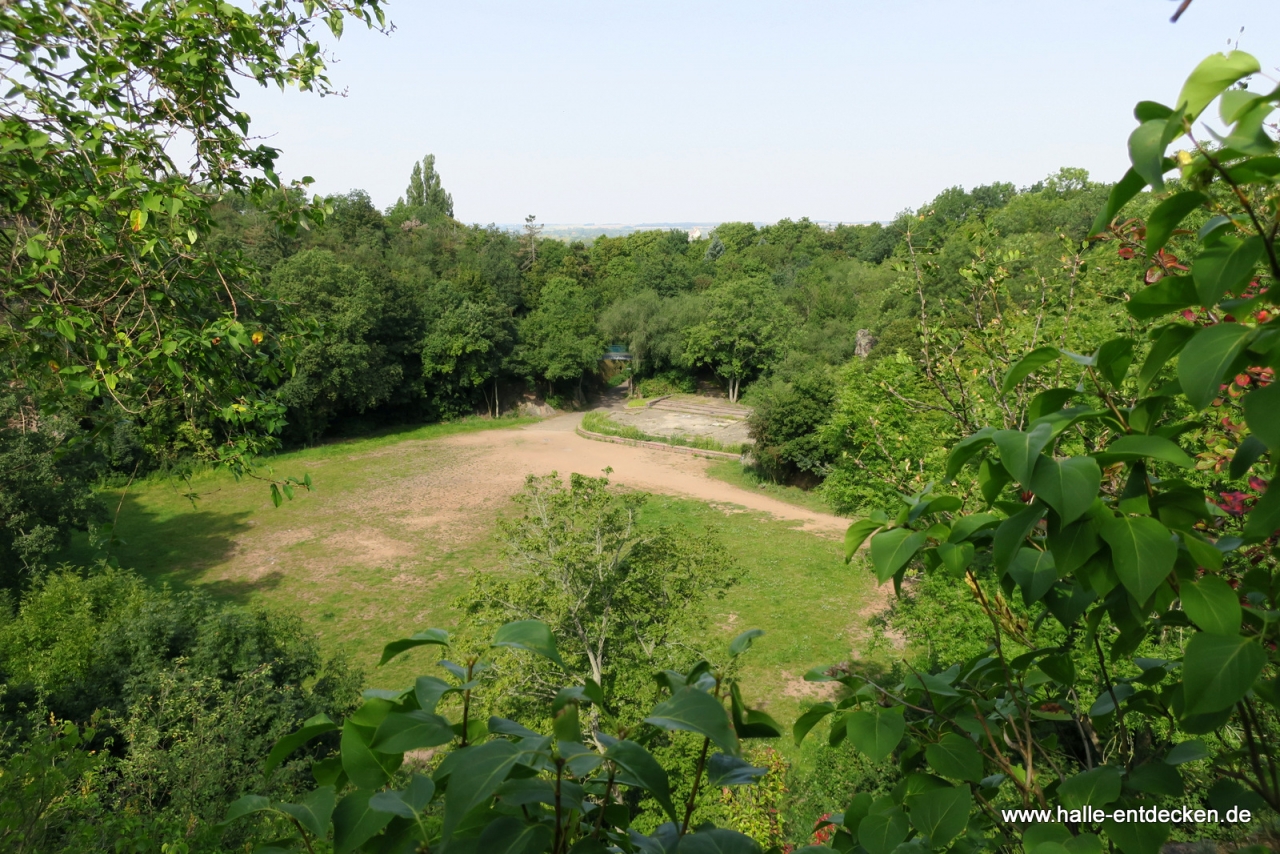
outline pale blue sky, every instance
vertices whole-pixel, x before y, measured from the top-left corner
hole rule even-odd
[[[1197,61],[1237,39],[1269,68],[1279,65],[1280,3],[1275,0],[1196,0],[1178,25],[1170,24],[1171,0],[794,0],[790,2],[532,2],[393,0],[387,8],[397,30],[389,37],[352,28],[334,48],[333,82],[350,90],[345,99],[245,90],[254,130],[285,151],[280,169],[288,178],[311,174],[320,193],[364,189],[383,207],[403,193],[413,161],[432,151],[462,221],[515,223],[531,212],[547,223],[774,220],[784,217],[840,221],[885,220],[901,209],[921,204],[946,187],[1006,181],[1026,186],[1063,166],[1083,166],[1100,179],[1115,180],[1127,165],[1125,146],[1136,100],[1171,100]]]

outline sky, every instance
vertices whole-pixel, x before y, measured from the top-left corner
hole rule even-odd
[[[431,152],[462,222],[515,224],[531,213],[544,223],[772,222],[785,217],[848,222],[882,220],[923,204],[948,187],[1006,181],[1025,187],[1065,166],[1087,168],[1096,180],[1115,181],[1126,168],[1133,105],[1141,99],[1172,103],[1189,71],[1207,55],[1239,44],[1274,70],[1280,55],[1267,50],[1280,30],[1280,3],[1273,0],[1195,0],[1177,25],[1169,22],[1173,0],[793,0],[786,2],[547,0],[540,2],[393,0],[386,5],[394,33],[368,32],[349,24],[342,39],[329,45],[336,60],[329,73],[345,98],[244,87],[242,102],[263,142],[283,150],[279,171],[288,179],[310,174],[323,195],[362,188],[383,208],[403,195],[413,163]]]

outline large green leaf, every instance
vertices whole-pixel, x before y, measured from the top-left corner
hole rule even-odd
[[[1052,438],[1053,434],[1051,425],[1041,423],[1028,432],[1009,430],[1001,430],[994,433],[992,438],[1000,452],[1001,463],[1017,482],[1029,486],[1039,455]]]
[[[1091,505],[1096,498],[1101,481],[1101,471],[1096,461],[1089,457],[1069,457],[1062,460],[1040,455],[1029,488],[1058,513],[1062,525],[1068,525],[1080,517]]]
[[[1053,585],[1058,576],[1052,552],[1023,547],[1018,553],[1010,565],[1008,572],[1021,589],[1025,605],[1029,605],[1042,599]]]
[[[388,643],[384,648],[379,663],[380,667],[401,653],[416,647],[426,645],[448,645],[448,632],[441,629],[431,628],[406,638]]]
[[[919,833],[929,838],[931,846],[936,849],[945,848],[967,825],[972,802],[971,791],[967,786],[930,789],[910,798],[910,821]]]
[[[1139,393],[1144,393],[1150,386],[1162,368],[1173,356],[1177,355],[1194,334],[1197,327],[1180,324],[1167,324],[1156,337],[1138,374]]]
[[[369,801],[374,792],[368,790],[358,789],[349,793],[338,804],[333,814],[334,838],[334,854],[350,854],[379,833],[394,818],[390,813],[374,810],[369,807]]]
[[[1187,122],[1193,122],[1211,102],[1236,82],[1261,70],[1258,60],[1249,54],[1238,50],[1234,50],[1227,54],[1215,54],[1206,58],[1194,70],[1185,83],[1178,97],[1176,107],[1183,110]]]
[[[499,816],[487,824],[481,834],[477,843],[476,850],[485,854],[540,854],[550,846],[552,839],[552,829],[543,823],[532,823],[514,816]]]
[[[936,550],[939,557],[948,574],[954,577],[961,577],[974,559],[976,551],[974,544],[970,542],[953,543],[948,542],[938,545]]]
[[[386,753],[401,753],[412,750],[434,747],[449,743],[454,738],[454,731],[449,721],[439,715],[420,710],[389,714],[377,728],[371,745],[372,749]]]
[[[1122,208],[1135,196],[1144,189],[1147,183],[1132,167],[1125,174],[1112,188],[1105,206],[1099,213],[1090,228],[1089,237],[1106,231],[1112,221]]]
[[[547,624],[539,620],[524,620],[504,624],[495,634],[491,646],[524,649],[542,656],[556,663],[563,669],[567,669],[558,652],[554,636]]]
[[[1207,634],[1202,632],[1194,635],[1188,643],[1185,651],[1182,670],[1185,707],[1187,716],[1216,712],[1228,709],[1245,696],[1266,665],[1267,655],[1258,643],[1246,637]]]
[[[1219,393],[1221,383],[1250,340],[1254,330],[1239,323],[1223,322],[1200,330],[1185,346],[1181,352],[1178,363],[1178,376],[1183,393],[1195,409],[1205,409]]]
[[[925,755],[929,764],[939,775],[952,779],[977,783],[984,777],[982,757],[971,740],[954,733],[948,733],[942,737],[940,741],[925,748]]]
[[[799,746],[807,734],[816,724],[835,711],[835,706],[830,702],[821,702],[806,710],[796,721],[793,726],[793,737],[795,744]]]
[[[1179,589],[1183,610],[1202,630],[1211,634],[1230,636],[1240,635],[1242,612],[1238,594],[1223,580],[1217,576],[1207,575],[1198,582],[1182,581]]]
[[[1045,346],[1034,350],[1024,356],[1011,366],[1004,376],[1001,388],[1001,395],[1008,394],[1020,382],[1032,373],[1060,358],[1061,354],[1057,347]]]
[[[320,714],[306,720],[299,730],[280,739],[273,747],[264,765],[264,772],[268,774],[295,750],[317,736],[337,729],[338,725],[325,714]]]
[[[1248,513],[1244,533],[1245,538],[1249,541],[1258,541],[1268,539],[1275,531],[1280,530],[1280,485],[1273,485],[1268,487],[1267,491]]]
[[[1168,122],[1164,119],[1154,119],[1142,123],[1132,133],[1129,139],[1128,147],[1133,170],[1148,184],[1158,191],[1164,190],[1163,176],[1166,171],[1164,153],[1168,143],[1166,133]]]
[[[1103,765],[1077,774],[1063,782],[1058,789],[1059,800],[1068,810],[1080,809],[1087,805],[1100,808],[1111,803],[1121,796],[1122,778],[1120,770],[1115,767]]]
[[[1044,516],[1047,509],[1044,504],[1037,502],[1003,521],[997,528],[993,540],[992,558],[995,569],[1001,574],[1005,572],[1023,544],[1027,536],[1037,525]]]
[[[844,559],[846,563],[850,562],[857,551],[871,534],[883,527],[882,523],[868,519],[864,519],[851,524],[846,531],[845,540]]]
[[[1149,319],[1162,316],[1198,304],[1199,296],[1193,279],[1189,276],[1167,276],[1154,285],[1146,287],[1134,293],[1126,305],[1127,312],[1137,319]]]
[[[336,795],[332,786],[322,786],[310,793],[297,803],[273,803],[273,808],[288,815],[294,819],[304,828],[315,836],[321,838],[327,838],[331,818],[334,811]]]
[[[1134,343],[1132,339],[1122,336],[1107,341],[1100,346],[1094,355],[1094,361],[1097,372],[1105,381],[1116,387],[1120,386],[1133,360],[1134,350]]]
[[[1280,383],[1274,383],[1253,390],[1244,396],[1243,401],[1245,420],[1253,434],[1265,444],[1272,451],[1280,450]]]
[[[1207,306],[1216,305],[1226,293],[1240,294],[1253,277],[1258,263],[1264,256],[1264,243],[1261,237],[1254,236],[1246,239],[1226,238],[1203,249],[1192,263],[1191,271],[1201,304]]]
[[[995,429],[991,427],[984,427],[973,434],[961,440],[954,445],[949,453],[947,462],[946,477],[950,481],[960,472],[966,462],[992,441]]]
[[[1160,203],[1147,218],[1146,227],[1146,249],[1148,256],[1153,256],[1166,245],[1176,229],[1189,213],[1204,204],[1209,198],[1199,191],[1190,190],[1178,193]]]
[[[1172,829],[1172,823],[1146,822],[1117,822],[1112,819],[1106,819],[1102,825],[1102,830],[1121,854],[1159,854]]]
[[[1168,529],[1155,519],[1143,516],[1135,517],[1123,515],[1112,517],[1102,523],[1100,534],[1110,547],[1116,572],[1127,591],[1140,603],[1145,604],[1159,586],[1170,574],[1177,556],[1177,545]]]
[[[605,753],[606,757],[628,772],[658,803],[672,822],[678,821],[670,793],[669,779],[667,773],[652,755],[643,746],[628,740],[621,740],[610,746]]]
[[[403,755],[398,753],[391,754],[372,750],[371,745],[375,731],[374,727],[361,726],[349,719],[344,722],[340,746],[343,769],[354,784],[361,788],[376,789],[384,785],[403,760]]]
[[[256,795],[245,795],[230,804],[226,814],[219,826],[225,825],[247,815],[268,810],[271,808],[270,800],[264,796]]]
[[[877,706],[869,711],[856,711],[846,717],[847,735],[851,743],[874,763],[882,760],[892,753],[900,742],[905,731],[905,720],[902,707],[886,708]]]
[[[906,838],[909,832],[908,819],[901,810],[896,808],[885,812],[868,814],[858,825],[858,842],[871,854],[891,854]]]
[[[516,762],[521,752],[513,743],[503,740],[494,740],[481,745],[462,748],[453,754],[456,759],[450,775],[445,798],[442,831],[443,839],[447,840],[463,817],[473,809],[487,801],[505,780]]]
[[[709,828],[691,832],[681,838],[674,854],[761,854],[761,846],[749,837],[736,831],[724,828]]]
[[[1185,468],[1193,468],[1195,463],[1194,459],[1173,442],[1161,436],[1137,434],[1133,434],[1120,437],[1094,456],[1101,465],[1110,465],[1116,462],[1126,462],[1144,459],[1152,459],[1173,464]]]
[[[645,721],[653,725],[669,730],[681,730],[699,733],[708,738],[722,750],[733,755],[738,755],[740,751],[738,740],[731,726],[730,719],[721,702],[706,692],[691,686],[686,686],[674,692],[672,696],[655,707]]]
[[[871,538],[870,549],[872,564],[879,583],[885,583],[914,556],[927,541],[927,535],[925,531],[916,532],[906,528],[897,528],[881,532]]]
[[[1047,541],[1049,549],[1053,553],[1055,566],[1060,574],[1064,576],[1073,574],[1089,560],[1100,548],[1098,533],[1099,525],[1093,517],[1087,517],[1050,534]]]

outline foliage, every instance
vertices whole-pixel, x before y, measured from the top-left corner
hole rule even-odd
[[[755,277],[735,278],[709,290],[705,320],[686,331],[686,357],[692,364],[709,366],[727,382],[729,401],[737,402],[741,383],[777,360],[785,351],[792,321],[790,313],[767,282]]]
[[[1034,850],[1101,850],[1102,839],[1126,854],[1158,850],[1173,829],[1168,824],[1136,824],[1078,814],[1081,807],[1130,809],[1203,797],[1211,808],[1280,809],[1275,771],[1280,734],[1275,615],[1280,598],[1272,549],[1279,524],[1265,479],[1255,479],[1256,501],[1223,492],[1222,508],[1205,500],[1208,482],[1246,478],[1255,465],[1272,475],[1273,286],[1280,273],[1275,254],[1275,143],[1262,126],[1280,91],[1261,94],[1234,85],[1260,70],[1254,57],[1234,52],[1208,58],[1191,74],[1173,108],[1142,101],[1129,147],[1133,168],[1112,191],[1092,229],[1119,246],[1122,260],[1145,252],[1143,284],[1126,302],[1133,332],[1077,352],[1045,343],[1010,361],[981,426],[953,447],[944,466],[947,481],[976,463],[977,482],[949,496],[925,484],[893,516],[880,510],[849,528],[848,557],[870,536],[870,560],[878,581],[902,585],[909,571],[965,584],[989,624],[990,646],[977,655],[886,679],[847,667],[817,668],[807,678],[842,683],[850,694],[838,703],[814,707],[795,727],[798,742],[817,721],[831,715],[833,738],[845,738],[875,762],[896,754],[905,782],[885,799],[859,794],[840,818],[836,848],[878,850],[914,837],[919,848],[1032,845]],[[1160,196],[1143,225],[1113,218],[1147,185]],[[1209,146],[1196,138],[1192,126],[1215,101],[1227,129]],[[1057,810],[1072,812],[1069,826],[1047,826],[1003,811],[1013,807]],[[1227,413],[1227,447],[1205,447],[1207,408]],[[961,376],[938,407],[958,417],[979,409],[965,403]],[[1194,442],[1202,460],[1220,460],[1200,470],[1178,440]],[[1028,379],[1052,373],[1051,387],[1035,395]],[[1184,135],[1192,148],[1167,159],[1165,150]],[[1246,428],[1231,421],[1232,398],[1240,403]],[[1183,182],[1166,185],[1164,175],[1176,167]],[[940,364],[924,353],[925,375]],[[1173,240],[1189,265],[1166,250]],[[1179,321],[1154,323],[1176,310]]]
[[[606,348],[596,329],[593,308],[588,294],[579,284],[566,277],[556,277],[549,280],[540,292],[538,304],[522,323],[519,356],[535,377],[541,377],[552,384],[561,381],[576,381],[580,393],[583,375],[593,369]]]
[[[830,460],[830,449],[825,446],[819,431],[831,416],[837,389],[828,369],[817,366],[807,366],[790,371],[785,364],[774,376],[753,386],[746,401],[753,407],[749,422],[750,435],[754,442],[753,454],[758,466],[774,479],[786,482],[803,473],[814,477],[824,471]]]
[[[487,723],[470,718],[472,695],[482,689],[489,662],[482,652],[466,656],[464,665],[443,661],[454,683],[426,675],[404,690],[369,692],[364,705],[341,723],[319,718],[278,744],[267,761],[267,770],[319,733],[342,729],[340,752],[314,766],[321,787],[294,803],[249,795],[230,805],[227,822],[257,813],[275,814],[293,824],[293,837],[277,843],[288,850],[332,837],[335,851],[408,851],[425,844],[435,850],[542,851],[672,850],[761,852],[758,844],[742,833],[695,821],[702,787],[730,787],[753,783],[769,770],[749,765],[742,757],[742,740],[776,737],[781,730],[764,712],[745,708],[734,672],[739,658],[762,632],[755,630],[738,635],[720,667],[704,659],[686,671],[664,670],[657,675],[665,696],[639,724],[619,726],[613,719],[611,697],[591,678],[556,691],[547,736],[506,718],[490,717]],[[672,800],[671,774],[645,745],[668,732],[693,733],[702,739],[688,796],[682,804]],[[488,648],[526,650],[559,667],[563,663],[550,627],[535,619],[501,625]],[[654,799],[669,820],[648,836],[630,827],[632,795]],[[430,777],[414,769],[395,777],[410,750],[448,747]],[[449,646],[449,634],[432,628],[388,645],[384,660],[416,645]],[[454,723],[440,713],[442,698],[462,695],[461,719]]]
[[[707,531],[698,536],[670,526],[641,533],[635,525],[647,497],[644,493],[620,493],[609,488],[607,477],[570,476],[568,488],[558,476],[530,477],[515,501],[523,512],[518,520],[502,523],[499,534],[511,572],[500,577],[479,574],[462,602],[471,624],[483,632],[510,619],[538,619],[548,624],[564,642],[565,672],[601,685],[617,698],[617,714],[627,723],[643,690],[636,677],[656,666],[681,666],[690,655],[682,648],[704,602],[732,582],[734,569],[724,549]],[[517,697],[553,697],[559,673],[527,667],[511,673]]]

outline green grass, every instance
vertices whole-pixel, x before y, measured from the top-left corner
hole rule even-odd
[[[730,444],[726,445],[708,437],[678,435],[669,437],[648,434],[632,426],[620,424],[601,412],[593,411],[585,414],[582,421],[582,428],[588,431],[632,440],[658,442],[666,444],[688,447],[696,449],[742,454],[746,447],[741,443]]]
[[[781,485],[760,477],[754,469],[744,466],[741,462],[729,460],[715,460],[707,467],[707,475],[742,489],[764,494],[783,502],[812,511],[830,514],[834,512],[826,500],[818,493],[793,486]]]

